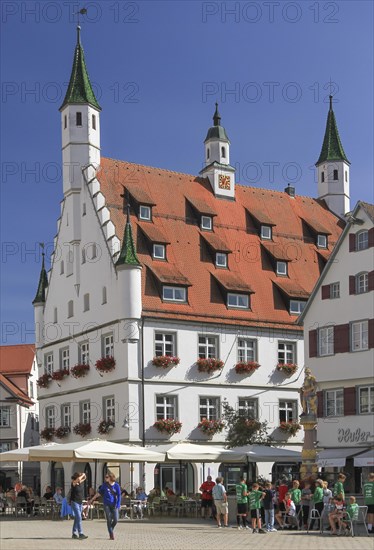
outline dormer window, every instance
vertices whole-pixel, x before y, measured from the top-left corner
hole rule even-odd
[[[150,221],[151,219],[151,207],[149,206],[144,205],[140,205],[139,210],[139,219],[143,220],[147,220]]]
[[[163,286],[163,300],[167,301],[178,302],[186,302],[186,289],[185,287]]]
[[[249,309],[249,296],[244,294],[227,293],[227,307],[233,308],[244,309]]]
[[[160,259],[165,260],[166,254],[165,245],[161,244],[153,244],[153,258],[156,259]]]
[[[227,268],[228,262],[228,257],[227,253],[219,252],[216,253],[216,258],[215,263],[216,267],[225,268]]]
[[[289,310],[290,314],[299,315],[301,314],[305,307],[306,303],[305,301],[295,300],[290,300],[290,308]]]
[[[206,230],[212,230],[213,224],[212,217],[203,215],[202,217],[201,215],[201,229]]]
[[[226,158],[226,151],[225,147],[221,147],[221,154],[222,158]]]
[[[82,126],[82,114],[81,112],[77,112],[76,115],[76,126]]]
[[[317,247],[320,248],[327,248],[327,236],[323,234],[318,234],[317,237]]]
[[[271,226],[265,225],[261,225],[261,238],[264,239],[271,240],[272,238],[272,230]]]
[[[281,261],[277,261],[276,264],[276,271],[277,275],[286,276],[287,276],[288,269],[287,268],[287,262]]]

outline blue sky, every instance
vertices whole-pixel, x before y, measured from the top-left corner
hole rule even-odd
[[[244,184],[282,190],[290,180],[299,194],[316,196],[316,185],[313,167],[320,153],[328,108],[329,80],[333,82],[334,108],[344,148],[351,163],[351,207],[360,199],[373,203],[373,37],[373,2],[367,1],[309,2],[280,2],[121,1],[87,2],[88,12],[82,22],[82,39],[89,73],[102,108],[101,121],[102,155],[194,174],[202,168],[204,138],[213,114],[215,101],[219,102],[223,122],[231,141],[231,163],[237,167],[237,181]],[[1,160],[2,164],[1,207],[1,344],[33,342],[33,309],[31,303],[36,291],[40,268],[40,258],[37,242],[53,242],[62,197],[60,120],[58,110],[69,80],[76,37],[73,13],[79,5],[74,2],[2,1],[1,8],[2,33],[1,42],[2,94]]]

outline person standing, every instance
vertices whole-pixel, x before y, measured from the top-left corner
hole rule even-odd
[[[292,484],[293,486],[291,490],[289,491],[291,496],[291,500],[294,502],[296,509],[296,517],[299,518],[299,514],[301,507],[301,491],[299,487],[300,484],[298,480],[294,480]]]
[[[265,513],[265,527],[268,532],[276,532],[277,530],[274,526],[274,513],[275,491],[270,481],[265,483],[265,495],[263,501],[263,505]]]
[[[345,474],[341,473],[338,475],[338,479],[337,481],[334,485],[333,492],[333,497],[341,497],[344,503],[345,497],[344,483],[346,479],[346,478]]]
[[[267,532],[262,528],[261,519],[261,501],[265,496],[265,492],[259,491],[259,484],[255,482],[252,486],[252,490],[249,496],[249,501],[251,513],[252,527],[252,532],[255,533],[257,532],[262,534]]]
[[[226,489],[223,485],[223,477],[216,477],[216,484],[212,490],[212,494],[216,510],[217,527],[221,529],[221,513],[223,516],[224,522],[224,526],[228,528],[228,505]]]
[[[90,501],[90,504],[100,496],[103,498],[104,509],[107,521],[107,526],[110,540],[114,540],[114,529],[118,521],[118,512],[121,505],[121,489],[119,485],[116,481],[116,476],[112,472],[108,472],[105,477],[105,482],[99,487],[98,491]]]
[[[246,521],[248,510],[248,495],[247,486],[244,477],[240,477],[240,483],[236,485],[237,512],[237,528],[240,529],[245,528],[249,528]],[[240,521],[242,520],[242,526]]]
[[[88,538],[82,531],[82,503],[84,496],[84,486],[83,484],[86,479],[86,475],[83,473],[75,472],[72,477],[70,492],[70,503],[74,518],[74,521],[72,531],[72,539],[84,539]]]
[[[317,510],[318,514],[319,514],[319,518],[321,517],[324,505],[323,500],[323,480],[319,479],[317,479],[315,483],[315,489],[311,500],[314,504],[314,509]],[[310,530],[314,529],[313,528],[315,519],[312,519],[310,526]],[[319,522],[319,530],[321,527],[321,519],[316,518]]]
[[[209,518],[212,514],[212,510],[213,500],[212,491],[215,484],[212,480],[212,478],[209,474],[206,481],[202,483],[199,490],[202,492],[201,503],[201,514],[203,519]]]
[[[305,482],[305,483],[301,493],[302,518],[304,528],[307,529],[311,500],[312,495],[311,486],[310,482]]]
[[[374,473],[370,473],[368,477],[368,481],[364,483],[363,487],[364,503],[368,507],[367,520],[367,525],[369,533],[374,534],[374,525],[373,527],[374,521]]]

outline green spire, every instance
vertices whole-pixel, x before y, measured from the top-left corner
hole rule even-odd
[[[137,266],[141,265],[137,256],[136,251],[135,244],[133,238],[132,229],[130,221],[130,209],[128,204],[127,209],[127,218],[122,245],[121,251],[116,263],[116,266],[127,265]]]
[[[343,160],[350,164],[346,156],[340,139],[336,121],[334,113],[332,106],[332,95],[329,96],[330,102],[330,106],[328,114],[325,134],[321,152],[318,160],[316,166],[324,162],[329,161]]]
[[[45,269],[45,262],[44,258],[46,254],[42,253],[42,264],[39,282],[36,295],[32,303],[33,305],[45,303],[45,297],[46,289],[48,286],[48,280],[47,273]]]
[[[97,101],[93,90],[90,81],[85,62],[84,51],[80,41],[80,25],[77,28],[77,43],[74,54],[73,65],[72,71],[69,84],[63,103],[60,108],[60,110],[68,104],[89,104],[98,109],[101,110],[101,108]]]

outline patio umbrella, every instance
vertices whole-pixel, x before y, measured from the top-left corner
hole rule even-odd
[[[245,462],[246,458],[245,453],[240,453],[225,449],[221,447],[196,444],[185,442],[180,442],[168,449],[166,453],[169,460],[179,460],[197,462]]]
[[[263,445],[250,445],[231,449],[234,453],[243,454],[249,462],[268,462],[283,461],[285,460],[289,462],[301,462],[301,452]]]
[[[50,443],[48,444],[21,448],[6,452],[0,453],[0,463],[7,462],[12,462],[43,461],[43,460],[47,461],[51,460],[49,458],[41,459],[30,456],[30,450],[44,449],[50,447],[55,447],[59,445],[56,443]]]

